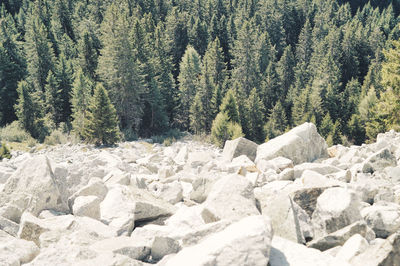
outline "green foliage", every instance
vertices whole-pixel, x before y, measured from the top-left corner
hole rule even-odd
[[[98,145],[112,145],[116,143],[120,138],[120,134],[118,126],[118,120],[115,109],[110,100],[107,92],[103,86],[100,84],[96,86],[94,93],[87,111],[87,115],[85,119],[84,128],[84,136],[85,140],[91,143]]]
[[[177,0],[137,1],[115,0],[84,1],[80,0],[42,0],[38,1],[6,0],[0,10],[0,127],[17,119],[32,135],[41,140],[53,130],[63,123],[81,138],[94,85],[101,82],[108,91],[111,102],[115,106],[119,125],[126,139],[162,135],[171,128],[190,130],[202,135],[210,133],[213,121],[222,109],[231,121],[240,124],[247,137],[258,142],[264,139],[261,125],[267,122],[267,137],[270,138],[306,121],[314,121],[327,139],[331,134],[332,143],[338,142],[340,137],[359,143],[370,137],[371,141],[378,132],[399,127],[400,79],[400,40],[400,30],[398,26],[399,1],[341,1],[299,0],[233,1],[215,0],[199,1]],[[23,97],[30,105],[19,100],[18,85],[24,79],[29,85],[29,96]],[[22,114],[22,109],[35,110],[32,115]],[[332,132],[337,121],[337,133]],[[372,87],[375,95],[369,93]]]
[[[71,97],[72,117],[72,125],[73,131],[78,137],[83,138],[84,134],[83,130],[84,128],[84,124],[89,103],[93,88],[93,84],[90,79],[86,77],[80,68],[75,74],[75,80],[72,87]]]
[[[44,139],[44,144],[49,145],[65,144],[68,143],[69,139],[69,136],[60,129],[57,129],[53,131],[52,130],[51,134]]]
[[[43,141],[45,137],[48,133],[48,129],[45,123],[43,111],[43,104],[37,92],[33,92],[29,84],[25,81],[21,81],[19,84],[17,89],[19,97],[16,105],[15,106],[17,116],[20,123],[25,130],[30,133],[33,138]]]
[[[196,94],[196,90],[200,87],[200,77],[202,65],[200,56],[194,48],[189,45],[182,58],[180,66],[180,73],[178,79],[180,86],[180,105],[178,111],[177,117],[177,121],[182,129],[186,130],[189,128],[190,122],[189,116],[190,108]]]
[[[170,146],[174,142],[177,140],[178,140],[184,136],[184,134],[178,130],[176,129],[171,129],[161,135],[156,135],[151,138],[152,139],[154,143],[160,143],[166,146]]]
[[[15,121],[10,124],[2,128],[0,128],[0,140],[10,142],[16,142],[20,143],[25,142],[32,138],[28,132],[27,132],[23,129],[18,121]]]
[[[4,142],[2,144],[1,142],[0,149],[0,160],[5,159],[3,158],[10,159],[11,157],[10,151],[9,149]]]
[[[247,128],[251,129],[246,135],[246,137],[260,143],[264,141],[266,136],[264,131],[265,115],[264,107],[259,97],[257,90],[254,88],[251,92],[248,99],[246,101],[246,116]]]
[[[211,135],[213,143],[219,147],[223,147],[226,141],[227,140],[231,140],[243,136],[242,129],[240,125],[238,123],[230,121],[228,116],[225,112],[220,112],[216,117],[213,123],[211,131]]]
[[[268,140],[276,137],[284,133],[286,130],[288,124],[285,111],[281,102],[279,100],[278,102],[274,107],[269,117],[268,121],[265,125],[264,128],[266,135],[266,140]]]
[[[234,122],[235,123],[240,123],[239,111],[234,93],[232,89],[229,89],[222,101],[222,103],[220,106],[220,112],[225,113],[230,121]]]

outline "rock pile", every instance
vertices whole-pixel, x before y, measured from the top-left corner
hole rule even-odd
[[[313,124],[306,123],[285,134],[261,145],[242,138],[227,142],[223,151],[213,146],[184,139],[166,147],[141,141],[124,143],[114,148],[99,149],[85,145],[64,145],[30,153],[14,154],[12,159],[0,162],[0,265],[228,265],[268,265],[272,266],[295,265],[400,265],[400,148],[400,134],[393,131],[378,136],[376,144],[346,147],[339,145],[328,148]]]

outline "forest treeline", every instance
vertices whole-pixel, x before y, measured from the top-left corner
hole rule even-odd
[[[2,2],[0,13],[0,127],[16,121],[33,137],[41,141],[54,130],[70,131],[87,140],[102,134],[103,143],[114,142],[122,135],[125,139],[162,134],[173,128],[198,134],[211,134],[219,146],[226,139],[242,135],[257,142],[272,138],[305,121],[312,121],[329,143],[360,143],[376,137],[377,133],[393,128],[400,129],[400,50],[399,1],[288,0],[194,0],[7,0]],[[105,131],[95,133],[99,127]]]

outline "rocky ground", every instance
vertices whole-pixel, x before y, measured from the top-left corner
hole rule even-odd
[[[351,147],[335,146],[328,149],[313,124],[307,123],[261,146],[242,138],[227,142],[223,151],[212,146],[184,139],[169,147],[141,142],[122,143],[116,148],[97,149],[87,145],[65,145],[29,153],[15,153],[12,159],[0,162],[0,265],[172,265],[275,265],[400,265],[400,165],[400,134],[393,132],[379,135],[376,143]]]

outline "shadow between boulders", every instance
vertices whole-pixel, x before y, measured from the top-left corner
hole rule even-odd
[[[268,266],[290,266],[290,265],[285,256],[281,251],[273,247],[271,247],[270,253],[270,257],[269,261]]]

